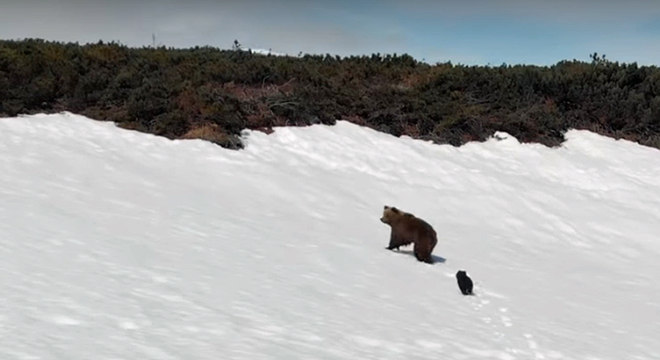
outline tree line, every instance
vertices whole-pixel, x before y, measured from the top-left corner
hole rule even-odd
[[[300,126],[314,124],[332,124],[339,118],[398,136],[402,135],[456,145],[475,140],[485,140],[496,131],[506,131],[524,142],[537,142],[550,146],[560,145],[566,130],[572,128],[583,129],[660,148],[660,71],[657,67],[614,62],[594,53],[589,61],[563,61],[551,66],[512,65],[490,66],[469,66],[450,63],[425,64],[406,54],[378,54],[344,57],[329,55],[269,56],[238,49],[226,50],[209,47],[182,49],[159,47],[130,48],[117,43],[76,44],[30,39],[18,41],[0,41],[0,116],[13,116],[24,113],[71,111],[97,119],[113,121],[123,127],[173,138],[202,138],[228,148],[241,148],[240,130],[255,129],[269,132],[275,126]]]

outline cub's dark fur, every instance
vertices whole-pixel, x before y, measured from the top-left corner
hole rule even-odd
[[[458,285],[462,294],[465,295],[473,295],[473,282],[464,270],[459,270],[456,274]]]

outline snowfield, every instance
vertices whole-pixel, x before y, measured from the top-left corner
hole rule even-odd
[[[569,131],[564,146],[553,149],[534,144],[523,144],[504,133],[484,143],[471,143],[458,148],[383,134],[345,122],[301,128],[277,128],[273,135],[246,131],[246,150],[232,151],[198,140],[172,141],[67,113],[0,119],[0,359],[108,360],[113,359],[497,359],[660,360],[660,151],[582,131]],[[416,261],[409,247],[399,252],[386,250],[390,228],[379,221],[384,205],[396,206],[428,221],[439,234],[433,266]],[[475,296],[461,296],[453,274],[464,268],[475,282]]]

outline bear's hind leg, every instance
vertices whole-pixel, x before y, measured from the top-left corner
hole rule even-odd
[[[421,245],[419,249],[416,243],[414,249],[414,254],[417,260],[423,262],[430,264],[433,264],[433,259],[429,250],[429,249],[425,248]]]

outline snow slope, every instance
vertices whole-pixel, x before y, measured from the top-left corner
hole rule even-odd
[[[301,128],[280,128],[270,135],[248,131],[246,150],[230,151],[198,140],[172,141],[66,113],[0,120],[0,359],[586,359],[660,359],[660,351],[660,151],[579,131],[569,131],[565,145],[555,149],[518,142],[504,133],[484,143],[473,143],[457,148],[386,135],[345,122]],[[439,239],[434,266],[417,262],[408,248],[398,252],[385,251],[390,229],[378,220],[386,203],[413,213],[435,226]],[[475,282],[475,296],[461,296],[453,274],[465,268]]]

